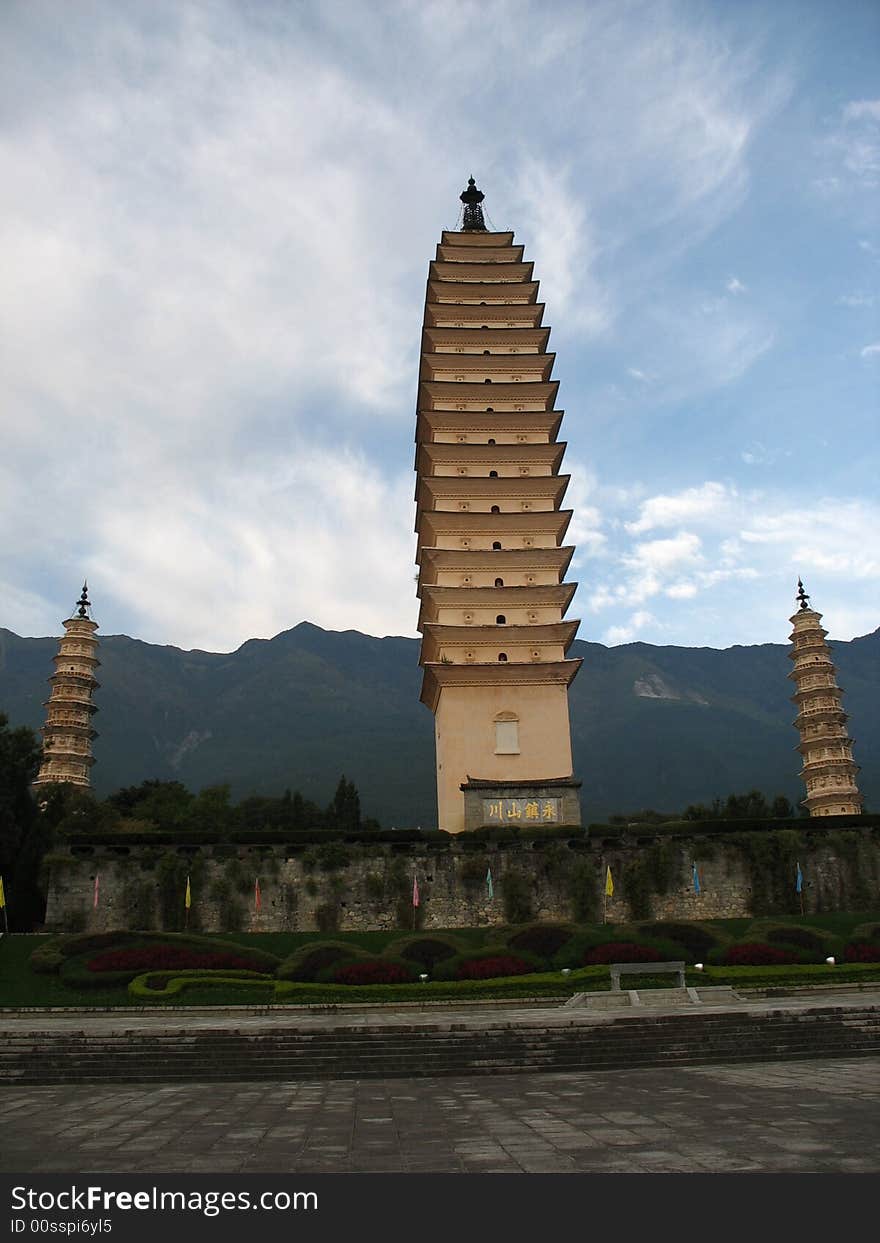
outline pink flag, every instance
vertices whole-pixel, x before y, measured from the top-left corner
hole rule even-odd
[[[99,874],[96,873],[94,881],[93,909],[97,909],[99,902]]]
[[[419,906],[419,893],[417,881],[415,874],[414,873],[413,884],[412,904],[414,908]]]
[[[259,878],[256,878],[255,883],[255,911],[260,913],[262,904]]]

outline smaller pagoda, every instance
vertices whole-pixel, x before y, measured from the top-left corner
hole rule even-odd
[[[795,723],[801,738],[798,748],[804,763],[800,775],[806,786],[807,797],[802,801],[811,816],[862,814],[862,799],[855,780],[858,768],[853,759],[851,742],[846,727],[847,715],[842,708],[842,692],[836,681],[835,669],[826,639],[827,632],[821,625],[822,615],[811,608],[802,581],[798,579],[798,609],[791,619],[794,628],[791,636],[793,669],[788,676],[796,683],[796,693],[792,698],[799,711]]]
[[[43,758],[34,786],[63,782],[90,789],[90,769],[93,764],[92,741],[97,735],[90,722],[96,709],[92,701],[93,693],[98,687],[94,672],[100,663],[96,655],[98,641],[95,635],[98,625],[92,618],[87,586],[84,582],[81,596],[71,617],[63,622],[65,633],[60,639],[58,653],[54,658],[55,672],[49,680],[51,687],[50,698],[44,705],[47,710],[46,723],[41,731],[43,739]]]

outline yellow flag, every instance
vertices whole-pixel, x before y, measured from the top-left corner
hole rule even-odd
[[[188,875],[187,879],[185,897],[185,908],[188,910],[191,906],[191,896],[190,879]]]
[[[612,896],[614,891],[613,881],[610,866],[608,866],[606,870],[605,895],[608,896]]]
[[[4,908],[6,904],[5,900],[5,896],[2,876],[0,876],[0,909]]]

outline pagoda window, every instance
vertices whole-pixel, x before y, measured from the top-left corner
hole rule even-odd
[[[484,380],[484,384],[490,384],[492,383],[492,379],[490,378],[485,378]]]
[[[484,355],[490,355],[491,353],[490,349],[486,349],[482,351]]]
[[[489,477],[492,478],[498,478],[498,471],[496,470],[490,470],[489,473]]]
[[[495,551],[501,550],[502,546],[500,541],[493,541],[492,550]]]
[[[500,513],[500,507],[497,505],[493,505],[490,512],[494,514],[495,513]]]
[[[506,653],[502,652],[498,654],[498,662],[502,663],[506,663],[508,661],[508,657]]]
[[[519,720],[513,712],[501,712],[494,718],[495,732],[495,754],[519,754],[520,750],[518,732]]]
[[[497,441],[493,438],[489,438],[487,442],[489,446],[490,445],[495,445]]]
[[[495,587],[504,587],[504,582],[503,578],[495,578],[495,584],[494,582]]]
[[[496,625],[502,625],[506,624],[506,615],[496,615]]]
[[[494,413],[494,408],[490,407],[486,407],[486,412],[490,412]]]

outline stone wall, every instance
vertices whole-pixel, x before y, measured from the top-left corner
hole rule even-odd
[[[442,847],[402,844],[298,846],[132,847],[79,845],[55,850],[45,861],[50,876],[46,929],[62,931],[104,930],[122,927],[183,929],[186,877],[190,877],[192,900],[188,927],[208,931],[364,930],[414,927],[441,928],[502,924],[532,919],[602,921],[604,904],[608,921],[719,918],[800,911],[800,898],[795,894],[796,856],[804,876],[804,913],[880,908],[880,836],[875,829],[821,833],[765,832],[761,834],[605,841],[588,837],[505,844],[454,841]],[[605,901],[603,895],[606,868],[611,867],[615,893]],[[701,893],[693,891],[693,861],[697,862]],[[412,905],[413,877],[417,878],[420,906]],[[495,896],[490,899],[485,875],[490,868]],[[256,909],[256,880],[260,890],[260,910]]]

